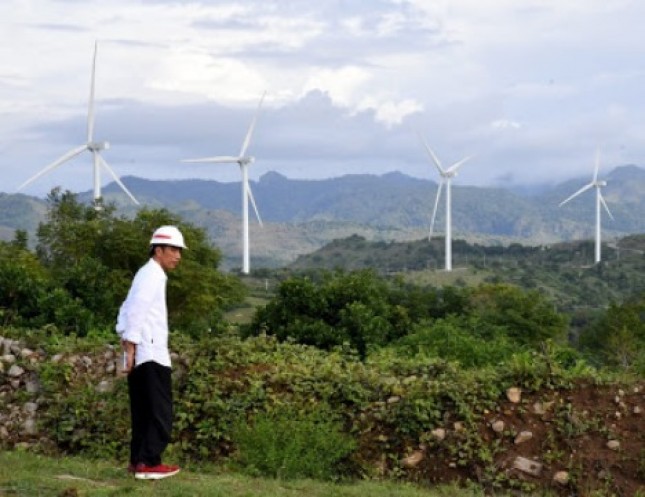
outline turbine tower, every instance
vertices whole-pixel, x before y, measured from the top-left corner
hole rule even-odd
[[[259,102],[257,110],[248,130],[238,156],[219,156],[195,159],[185,159],[181,162],[190,163],[237,163],[240,167],[242,178],[241,184],[242,206],[242,234],[243,256],[242,270],[243,274],[249,274],[250,270],[249,218],[248,209],[249,201],[253,207],[260,226],[263,226],[262,222],[248,179],[248,166],[255,161],[254,157],[246,155],[256,124],[260,109],[266,93],[264,92]]]
[[[92,152],[93,162],[93,198],[96,206],[101,196],[101,192],[100,169],[102,165],[110,174],[114,180],[135,204],[140,205],[137,200],[121,181],[117,175],[102,157],[100,152],[109,148],[109,142],[98,142],[94,141],[94,99],[95,77],[97,50],[98,43],[95,41],[95,47],[92,67],[87,126],[87,139],[86,143],[69,151],[58,159],[47,166],[35,175],[18,187],[18,192],[37,179],[60,166],[86,150]]]
[[[599,263],[601,260],[601,203],[612,220],[614,219],[601,193],[601,188],[607,184],[607,181],[598,181],[598,176],[600,161],[600,151],[597,149],[595,166],[592,181],[567,198],[559,204],[560,207],[584,192],[592,188],[596,188],[596,204],[595,208],[596,212],[595,241],[595,263]]]
[[[432,215],[429,236],[429,241],[433,234],[435,220],[442,189],[445,183],[446,189],[446,216],[445,239],[445,271],[452,271],[452,241],[451,226],[452,222],[451,217],[451,184],[452,178],[456,176],[459,168],[468,160],[472,157],[469,156],[464,158],[444,170],[439,160],[433,151],[428,145],[421,135],[420,138],[428,154],[437,168],[441,178],[439,184]]]

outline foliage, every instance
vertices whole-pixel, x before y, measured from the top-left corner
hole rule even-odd
[[[309,443],[313,449],[319,441],[317,458],[337,462],[326,476],[372,474],[376,460],[386,462],[386,475],[406,477],[398,463],[413,444],[424,443],[438,459],[454,462],[465,477],[474,478],[473,468],[481,468],[480,483],[492,484],[505,473],[493,464],[499,448],[478,430],[489,414],[502,411],[506,388],[518,385],[526,395],[570,389],[581,380],[590,385],[606,380],[598,372],[573,360],[557,345],[548,345],[536,351],[514,353],[510,358],[480,368],[464,369],[456,363],[424,355],[401,354],[392,347],[378,349],[362,360],[345,347],[327,351],[266,336],[242,340],[234,335],[192,337],[173,333],[170,344],[179,355],[173,359],[173,384],[176,411],[172,442],[166,457],[189,464],[228,460],[237,453],[244,467],[277,475],[281,460],[285,467],[279,475],[286,478],[292,455]],[[39,412],[41,450],[125,460],[128,449],[128,401],[125,380],[105,374],[105,360],[115,360],[113,345],[105,346],[106,336],[102,331],[84,338],[66,337],[43,330],[24,331],[5,328],[2,336],[23,336],[30,347],[41,352],[43,360],[25,365],[41,381],[41,392],[21,395],[37,397],[44,407]],[[430,434],[437,427],[446,427],[450,435],[443,443]],[[303,471],[314,470],[309,455],[302,455]],[[332,440],[336,432],[340,438],[330,449],[322,434]],[[276,457],[266,462],[260,456],[267,457],[274,441]],[[113,388],[106,390],[99,387],[106,379]],[[464,431],[452,430],[454,423],[462,424]],[[355,449],[343,445],[349,436]],[[345,446],[344,457],[334,449]],[[3,399],[12,404],[11,392]],[[288,439],[293,445],[279,446]]]
[[[299,343],[313,345],[326,350],[347,343],[364,358],[369,350],[385,346],[398,340],[400,350],[415,353],[423,348],[424,353],[459,361],[469,367],[495,363],[522,347],[537,347],[546,340],[564,340],[567,321],[542,294],[505,284],[483,284],[473,288],[445,287],[441,289],[416,287],[398,280],[390,281],[370,271],[323,273],[318,280],[307,277],[294,277],[281,282],[274,300],[258,310],[250,326],[245,329],[247,335],[266,333],[282,340],[292,339]]]
[[[381,346],[406,333],[409,322],[405,310],[390,298],[390,291],[386,282],[371,271],[358,271],[350,273],[324,273],[320,282],[316,282],[306,277],[291,278],[281,283],[275,299],[263,308],[259,309],[252,323],[245,331],[247,335],[263,333],[274,335],[282,340],[293,339],[300,343],[312,345],[328,350],[347,343],[358,351],[361,357],[365,357],[369,346]]]
[[[233,440],[239,451],[238,458],[244,469],[252,474],[284,479],[311,478],[326,480],[339,479],[339,462],[348,456],[355,446],[355,442],[347,435],[343,433],[341,424],[333,419],[328,410],[319,406],[307,412],[299,411],[294,405],[280,408],[270,413],[259,413],[249,422],[238,422],[233,433]]]
[[[221,256],[218,250],[210,246],[205,231],[188,224],[166,210],[140,209],[133,220],[115,216],[114,206],[80,204],[74,194],[54,189],[48,197],[49,207],[47,222],[40,225],[37,234],[36,257],[28,251],[24,233],[17,233],[15,242],[0,244],[0,323],[24,326],[41,326],[51,322],[64,332],[85,335],[91,328],[112,326],[121,303],[125,297],[134,274],[148,259],[149,235],[161,224],[176,224],[182,231],[189,249],[184,251],[182,264],[169,278],[168,300],[169,320],[172,326],[190,333],[202,333],[220,327],[222,309],[243,298],[244,290],[238,279],[221,273],[218,269]]]
[[[441,357],[445,360],[458,362],[461,366],[469,368],[495,365],[506,359],[510,358],[512,354],[519,351],[518,346],[511,341],[502,328],[492,332],[481,333],[481,324],[486,325],[473,316],[463,317],[450,316],[430,323],[422,323],[416,326],[410,334],[396,342],[394,346],[404,355],[411,356]]]
[[[599,361],[610,366],[626,369],[634,369],[640,375],[645,374],[645,292],[621,304],[611,303],[607,311],[594,322],[581,332],[580,343],[582,348]]]

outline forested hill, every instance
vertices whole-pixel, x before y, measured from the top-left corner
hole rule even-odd
[[[281,265],[290,263],[299,255],[314,251],[335,239],[357,234],[371,240],[414,240],[423,238],[427,233],[437,188],[434,181],[413,178],[397,172],[381,175],[351,175],[323,180],[295,180],[271,171],[251,184],[265,226],[261,230],[254,218],[251,222],[252,257],[255,265]],[[529,194],[506,189],[462,186],[458,177],[453,184],[453,236],[473,241],[506,244],[513,241],[529,244],[543,244],[576,239],[592,239],[595,220],[594,192],[590,190],[559,209],[559,203],[591,179],[580,178]],[[167,208],[208,231],[212,241],[220,247],[231,266],[238,264],[240,250],[240,184],[201,180],[155,181],[126,176],[123,181],[144,206]],[[609,182],[602,192],[614,217],[613,221],[603,213],[603,234],[605,238],[645,232],[645,169],[635,166],[620,166],[602,178]],[[14,229],[26,229],[32,237],[39,222],[45,219],[45,200],[25,195],[0,193],[0,239],[11,239]],[[113,182],[103,189],[106,202],[115,202],[123,213],[134,214],[135,208]],[[444,228],[444,205],[442,201],[437,216],[436,232],[440,236]],[[90,191],[78,195],[80,199],[90,201]]]
[[[625,237],[603,246],[603,264],[593,265],[594,243],[590,241],[565,242],[546,246],[532,246],[516,244],[505,246],[486,246],[453,240],[453,272],[435,271],[444,267],[444,239],[422,240],[407,242],[371,242],[358,235],[336,240],[315,252],[300,257],[289,267],[297,271],[342,269],[347,270],[372,269],[384,274],[401,273],[416,283],[433,284],[475,284],[484,281],[513,283],[528,289],[540,289],[551,296],[561,309],[569,311],[583,307],[605,307],[610,302],[621,302],[633,297],[645,295],[645,234]]]
[[[292,180],[272,171],[251,184],[263,220],[276,223],[300,223],[314,221],[350,222],[375,227],[419,228],[428,226],[437,187],[434,181],[414,178],[395,172],[382,175],[351,175],[323,180]],[[461,186],[458,178],[453,185],[453,225],[456,232],[531,238],[544,237],[551,241],[585,236],[595,215],[593,192],[589,192],[559,209],[559,203],[592,179],[581,178],[560,184],[534,195],[520,194],[508,189]],[[189,205],[209,210],[223,210],[237,214],[240,210],[240,184],[200,180],[168,181],[153,181],[129,177],[123,180],[135,194],[146,203],[176,207]],[[635,166],[623,166],[615,169],[604,178],[609,182],[602,192],[616,220],[604,222],[604,228],[608,233],[624,234],[645,232],[645,169]],[[122,197],[113,183],[105,191],[106,195]],[[443,204],[438,211],[437,223],[440,228],[444,220]]]

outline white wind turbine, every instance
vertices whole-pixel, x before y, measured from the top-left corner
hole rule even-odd
[[[439,160],[433,151],[428,145],[424,139],[420,136],[421,141],[425,147],[428,154],[437,168],[441,178],[439,184],[432,215],[429,236],[430,240],[433,233],[436,215],[443,186],[446,185],[446,217],[445,240],[445,270],[451,272],[452,268],[451,211],[451,184],[452,178],[456,176],[459,168],[468,160],[472,157],[469,156],[464,158],[444,170]]]
[[[592,188],[596,188],[596,215],[595,238],[595,263],[601,262],[601,203],[611,219],[614,219],[601,193],[601,187],[606,186],[607,182],[598,180],[598,176],[600,161],[600,152],[598,149],[596,155],[596,161],[592,181],[560,203],[559,206],[563,205],[584,192]]]
[[[58,159],[47,166],[35,175],[18,187],[18,192],[40,177],[60,166],[86,150],[91,152],[93,157],[93,196],[95,205],[101,197],[100,167],[102,166],[108,171],[115,181],[134,203],[140,205],[137,200],[121,181],[117,175],[102,157],[100,152],[109,148],[109,142],[98,142],[94,141],[94,98],[95,76],[97,49],[97,42],[95,42],[95,47],[92,68],[87,127],[87,139],[86,143],[69,151]]]
[[[250,269],[249,225],[248,202],[252,204],[254,210],[260,226],[263,226],[262,222],[248,179],[248,167],[256,158],[246,155],[254,130],[262,103],[267,92],[264,92],[259,102],[257,110],[248,130],[238,156],[219,156],[195,159],[185,159],[181,162],[190,163],[237,163],[240,167],[242,178],[241,184],[242,202],[242,231],[243,259],[242,272],[249,275]]]

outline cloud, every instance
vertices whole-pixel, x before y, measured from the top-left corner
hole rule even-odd
[[[277,1],[109,1],[6,0],[0,4],[0,16],[5,19],[0,36],[0,166],[3,178],[0,190],[8,191],[85,138],[90,75],[94,42],[99,41],[96,80],[96,135],[113,143],[104,156],[117,172],[148,177],[202,177],[237,181],[237,170],[178,164],[181,158],[238,152],[262,92],[268,91],[251,149],[258,159],[251,170],[252,178],[272,169],[297,177],[326,177],[356,172],[384,173],[395,170],[426,178],[433,173],[415,134],[420,131],[446,162],[476,154],[457,180],[463,184],[499,184],[555,181],[587,174],[595,148],[603,148],[603,170],[625,162],[642,164],[645,151],[644,103],[641,96],[645,72],[638,64],[645,36],[640,24],[645,15],[645,6],[631,1],[572,0],[568,2],[496,0],[381,0]],[[89,190],[92,164],[81,156],[75,162],[36,182],[30,192],[45,193],[54,183]]]

